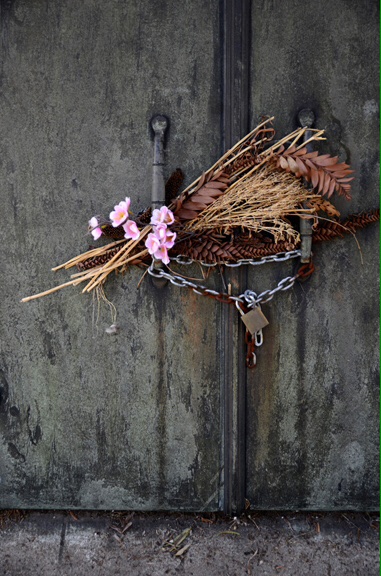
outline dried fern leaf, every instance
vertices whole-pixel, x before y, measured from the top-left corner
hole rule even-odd
[[[350,190],[350,183],[354,177],[347,177],[354,172],[347,163],[338,163],[338,157],[333,157],[328,154],[320,155],[316,151],[312,152],[308,152],[306,147],[298,149],[293,145],[287,149],[282,148],[276,152],[276,164],[278,168],[294,174],[298,178],[302,177],[311,182],[312,186],[320,194],[330,198],[335,190],[347,199],[351,199]]]
[[[380,210],[378,209],[351,215],[344,220],[338,222],[332,221],[327,221],[319,223],[313,231],[312,240],[315,242],[327,241],[339,237],[343,237],[345,233],[350,233],[354,234],[357,230],[361,229],[371,224],[379,221],[380,217]]]
[[[77,263],[77,269],[80,271],[88,270],[94,268],[104,265],[107,262],[121,250],[121,246],[117,246],[108,250],[103,254],[98,256],[94,256],[81,261]]]
[[[315,213],[322,211],[330,217],[335,218],[340,217],[340,213],[331,202],[321,196],[316,196],[307,202],[307,206],[313,209]]]
[[[269,238],[260,237],[260,235],[246,234],[242,234],[233,238],[228,235],[220,235],[209,232],[188,240],[174,247],[174,254],[184,256],[193,260],[208,263],[217,263],[221,264],[235,262],[242,259],[253,259],[274,254],[285,251],[294,249],[297,245],[286,242],[273,243]]]
[[[173,212],[177,221],[185,221],[192,220],[198,217],[199,213],[203,211],[228,189],[229,183],[229,179],[223,171],[219,169],[217,171],[205,173],[202,176],[192,195],[182,195],[174,202]]]

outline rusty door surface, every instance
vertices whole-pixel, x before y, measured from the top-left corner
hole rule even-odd
[[[116,202],[130,195],[134,212],[151,203],[153,145],[149,122],[156,113],[165,114],[171,123],[165,141],[166,178],[179,166],[185,171],[187,185],[257,123],[262,114],[274,115],[280,137],[296,127],[298,110],[313,109],[318,127],[326,129],[329,142],[323,149],[354,165],[356,172],[352,205],[337,202],[343,215],[377,207],[377,58],[375,51],[378,7],[371,1],[365,9],[354,2],[251,1],[133,2],[7,0],[0,3],[2,39],[0,100],[2,237],[0,392],[0,507],[241,511],[247,499],[254,509],[372,509],[377,506],[378,354],[377,338],[377,227],[358,233],[358,244],[350,237],[314,248],[315,274],[308,282],[274,298],[264,309],[269,320],[255,370],[246,370],[243,326],[235,309],[176,286],[157,287],[136,268],[107,280],[106,297],[116,307],[119,332],[111,336],[104,330],[113,322],[112,308],[73,287],[25,305],[19,299],[67,280],[64,272],[53,275],[49,269],[88,248],[87,220],[95,214],[107,214]],[[260,270],[225,271],[225,279],[235,291],[269,289],[296,269],[296,262],[262,266]],[[221,290],[223,281],[217,271],[205,278],[196,266],[183,272]]]

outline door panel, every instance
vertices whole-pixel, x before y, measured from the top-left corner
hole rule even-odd
[[[313,245],[316,271],[308,281],[275,298],[262,307],[271,324],[264,329],[265,341],[258,354],[258,367],[249,377],[247,392],[247,496],[254,507],[265,509],[372,509],[378,506],[378,482],[375,464],[378,460],[378,231],[375,225],[357,233],[357,242],[353,236]],[[297,112],[304,108],[311,108],[316,114],[316,127],[326,129],[327,143],[321,143],[320,149],[350,163],[355,171],[351,203],[335,196],[334,201],[344,215],[378,207],[378,96],[377,87],[378,65],[377,36],[378,8],[374,1],[365,5],[342,1],[310,3],[296,0],[286,8],[284,4],[264,1],[252,3],[251,118],[263,114],[274,115],[279,137],[295,129]],[[294,274],[297,267],[295,263],[273,264],[259,274],[250,273],[250,287],[258,292],[276,285],[283,277]]]
[[[68,273],[51,274],[50,268],[87,249],[92,239],[86,236],[87,220],[96,213],[107,216],[113,205],[129,195],[133,212],[150,205],[153,151],[149,123],[151,116],[161,112],[171,119],[166,142],[167,178],[178,165],[185,171],[187,184],[220,155],[220,119],[219,8],[215,2],[193,2],[181,6],[176,2],[26,2],[2,3],[3,47],[1,141],[2,206],[7,225],[1,229],[4,250],[1,310],[1,434],[0,453],[1,507],[180,509],[216,509],[219,505],[221,446],[219,352],[216,345],[220,306],[169,285],[159,291],[147,277],[137,291],[143,271],[133,269],[106,282],[106,296],[116,308],[120,332],[112,337],[104,332],[112,320],[110,308],[94,301],[77,287],[22,305],[19,299],[70,279]]]

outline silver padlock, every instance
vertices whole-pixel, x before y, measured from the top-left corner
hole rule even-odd
[[[240,306],[238,302],[236,302],[236,306],[240,313],[241,314],[241,318],[245,325],[247,329],[251,334],[253,336],[263,328],[269,324],[269,322],[263,313],[260,306],[258,305],[253,308],[246,313],[244,313]]]

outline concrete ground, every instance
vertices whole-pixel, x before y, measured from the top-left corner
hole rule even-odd
[[[237,520],[216,515],[102,512],[38,512],[2,511],[0,515],[0,576],[34,576],[139,575],[154,576],[184,574],[198,576],[280,575],[285,576],[305,575],[312,576],[375,576],[379,574],[379,515],[364,513],[248,513]]]

